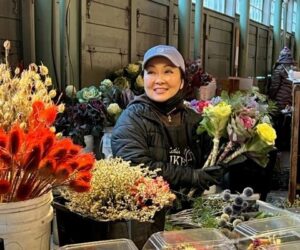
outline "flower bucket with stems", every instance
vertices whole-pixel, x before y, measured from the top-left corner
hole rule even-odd
[[[30,64],[28,69],[18,69],[12,70],[9,65],[8,60],[10,41],[4,41],[5,53],[5,64],[0,64],[0,168],[0,236],[4,241],[6,250],[33,249],[45,250],[50,248],[50,237],[51,221],[53,217],[52,198],[52,188],[60,186],[69,187],[78,192],[84,192],[90,189],[91,170],[95,159],[94,155],[90,153],[84,153],[81,146],[74,144],[70,138],[63,138],[52,126],[58,113],[63,111],[64,105],[56,105],[52,100],[56,95],[56,90],[51,88],[52,82],[49,76],[47,66]]]
[[[132,240],[139,249],[142,249],[148,238],[154,233],[164,230],[165,218],[165,210],[158,211],[153,219],[153,222],[140,222],[136,220],[100,221],[71,211],[65,206],[65,200],[60,197],[56,197],[53,204],[56,211],[57,227],[59,242],[60,246],[71,244],[103,240],[116,239],[124,238]]]
[[[46,250],[50,249],[51,223],[53,216],[53,209],[51,205],[52,199],[52,193],[50,192],[37,198],[24,201],[5,203],[0,203],[0,237],[3,238],[5,246],[5,250],[24,249],[33,249]]]
[[[56,213],[59,241],[59,245],[111,239],[125,238],[131,239],[140,250],[147,240],[153,233],[164,230],[165,214],[165,208],[171,205],[176,196],[171,191],[168,184],[161,176],[157,176],[157,172],[149,170],[148,168],[141,165],[135,166],[131,166],[129,161],[125,161],[120,158],[110,158],[97,161],[96,162],[92,171],[91,188],[89,192],[77,194],[71,190],[63,188],[58,189],[60,193],[55,200],[54,205]]]

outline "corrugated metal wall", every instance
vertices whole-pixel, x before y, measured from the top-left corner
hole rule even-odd
[[[16,66],[20,64],[22,56],[22,41],[21,18],[21,9],[20,0],[14,0],[12,1],[0,1],[0,30],[1,62],[5,61],[4,60],[4,51],[3,44],[5,40],[10,40],[11,44],[11,48],[9,57],[9,61],[10,65],[14,68]]]

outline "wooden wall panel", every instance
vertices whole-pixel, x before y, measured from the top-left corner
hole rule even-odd
[[[119,69],[123,67],[127,64],[128,60],[128,51],[126,50],[122,51],[117,49],[100,47],[86,47],[82,59],[82,69],[83,75],[82,73],[83,82],[82,87],[92,85],[99,86],[100,82],[111,72],[115,70]]]
[[[99,0],[95,1],[92,1],[90,6],[86,10],[86,18],[82,21],[82,25],[84,34],[84,41],[82,45],[81,62],[81,87],[92,85],[99,82],[104,79],[107,74],[113,70],[125,66],[128,62],[128,52],[130,36],[129,29],[130,24],[129,1],[124,1]]]
[[[260,29],[258,30],[257,49],[258,47],[257,59],[256,72],[255,76],[263,76],[263,77],[267,76],[268,71],[267,70],[268,49],[268,31],[266,30]]]
[[[108,27],[113,27],[119,29],[128,29],[130,20],[128,16],[128,3],[126,6],[122,6],[122,8],[119,6],[107,5],[101,4],[97,2],[92,2],[89,12],[89,18],[87,18],[87,23],[91,24],[107,26]],[[127,1],[121,1],[123,4],[129,1]]]
[[[3,44],[5,40],[10,40],[11,44],[11,48],[9,58],[10,65],[14,68],[20,63],[22,56],[22,47],[21,24],[21,11],[20,0],[16,0],[15,2],[11,1],[0,1],[0,46],[1,56],[0,60],[3,61],[4,57],[4,51]]]
[[[204,67],[207,72],[215,77],[220,78],[225,78],[231,75],[232,67],[233,32],[234,20],[220,18],[215,14],[211,16],[207,13],[206,17],[205,26],[205,30],[204,51]]]
[[[147,49],[155,45],[160,44],[167,44],[168,24],[168,13],[169,7],[163,3],[155,1],[144,1],[139,3],[138,7],[139,11],[139,15],[137,23],[137,38],[136,42],[137,52],[137,58],[142,59],[143,55]]]
[[[137,60],[141,60],[145,52],[148,48],[157,44],[166,44],[168,41],[168,34],[169,4],[173,4],[174,19],[173,26],[172,44],[178,44],[178,4],[177,0],[173,1],[167,0],[138,0],[133,15],[137,18],[133,21],[136,22],[136,32],[133,42],[130,37],[131,27],[130,15],[131,17],[131,0],[122,1],[114,0],[97,0],[86,6],[86,18],[82,22],[83,30],[82,59],[82,86],[90,85],[95,81],[100,82],[110,70],[122,67],[129,63],[131,45],[135,44],[135,50]]]
[[[91,5],[92,3],[92,7],[94,3],[96,4],[100,4],[104,6],[111,6],[117,8],[126,9],[128,7],[129,1],[130,0],[108,0],[110,1],[106,0],[92,0]]]

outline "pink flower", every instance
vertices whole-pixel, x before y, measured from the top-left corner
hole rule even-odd
[[[202,113],[205,107],[209,106],[210,102],[211,101],[199,101],[197,105],[196,110],[200,113]]]
[[[244,128],[249,129],[253,128],[253,127],[255,123],[255,119],[250,118],[252,117],[246,116],[240,116],[239,119]]]

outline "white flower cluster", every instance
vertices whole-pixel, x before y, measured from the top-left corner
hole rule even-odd
[[[97,220],[108,220],[112,221],[126,219],[124,220],[134,219],[140,221],[148,221],[152,219],[157,211],[161,210],[164,206],[169,205],[175,197],[166,186],[158,186],[152,204],[148,205],[140,206],[136,195],[137,189],[141,183],[140,180],[151,179],[157,176],[155,171],[151,171],[147,168],[142,168],[141,165],[137,166],[130,166],[130,162],[119,159],[111,158],[97,161],[94,168],[91,183],[92,188],[90,192],[79,194],[67,189],[62,189],[62,195],[67,199],[67,206],[70,210],[93,218]],[[157,181],[153,180],[154,186]]]
[[[32,110],[32,103],[38,100],[43,102],[47,106],[53,104],[52,98],[56,97],[56,91],[53,89],[49,89],[52,84],[52,80],[48,75],[48,68],[43,65],[38,66],[35,64],[30,64],[28,69],[21,72],[19,68],[16,68],[13,75],[6,59],[6,64],[0,64],[0,126],[8,131],[13,123],[18,122],[22,128],[26,128],[28,117]],[[6,56],[8,56],[8,51],[11,46],[7,46],[7,40],[5,43]],[[64,108],[62,104],[59,108],[59,112],[63,111]]]

